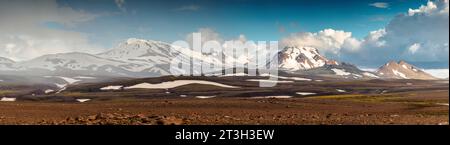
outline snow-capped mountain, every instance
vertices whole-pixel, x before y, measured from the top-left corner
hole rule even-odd
[[[281,70],[285,70],[292,73],[308,75],[318,75],[335,77],[351,79],[379,78],[376,74],[367,71],[363,71],[351,64],[344,62],[340,63],[334,60],[327,59],[327,58],[319,53],[318,49],[311,47],[303,47],[289,46],[291,47],[286,47],[278,53],[278,60],[279,66],[278,66]]]
[[[22,74],[27,75],[31,74],[38,75],[60,75],[62,74],[70,76],[84,75],[93,76],[106,76],[135,77],[155,77],[159,76],[170,75],[171,63],[174,60],[178,60],[179,63],[190,65],[192,64],[200,69],[191,69],[195,73],[200,73],[201,69],[201,65],[199,62],[214,64],[217,66],[224,64],[225,60],[231,64],[240,61],[231,57],[223,56],[223,59],[219,59],[218,53],[203,53],[194,51],[188,48],[184,48],[158,41],[131,38],[111,50],[101,53],[95,55],[91,54],[75,52],[70,53],[48,54],[29,60],[16,63],[6,58],[0,60],[0,74]],[[211,72],[216,72],[219,70],[211,70]]]
[[[209,63],[217,65],[222,65],[224,61],[217,57],[221,54],[213,53],[207,54],[199,52],[194,51],[188,48],[184,48],[176,46],[166,43],[158,41],[130,38],[125,42],[118,45],[118,47],[106,52],[98,54],[98,56],[105,58],[113,59],[140,65],[145,66],[144,72],[158,73],[161,75],[169,75],[170,73],[171,62],[175,59],[184,64],[190,63],[195,61],[200,62]],[[200,63],[193,63],[193,65],[200,66]],[[196,72],[201,70],[192,70]]]
[[[384,78],[404,79],[415,79],[432,80],[437,79],[431,75],[412,65],[404,61],[399,61],[398,63],[394,61],[391,61],[382,66],[376,71],[377,75],[378,75]]]
[[[200,64],[194,62],[201,62],[225,66],[230,66],[234,63],[247,63],[243,57],[236,58],[215,52],[207,53],[196,52],[188,48],[184,48],[172,45],[167,43],[156,41],[131,38],[108,51],[94,55],[92,54],[74,52],[70,53],[51,54],[45,55],[26,61],[15,62],[9,59],[0,57],[0,74],[9,75],[22,75],[76,77],[75,76],[136,77],[155,77],[159,76],[170,75],[171,63],[174,59],[183,64],[192,64],[199,68]],[[389,62],[374,73],[360,70],[355,66],[348,63],[331,60],[320,54],[316,48],[308,47],[294,47],[286,47],[277,53],[278,61],[278,67],[282,71],[293,73],[312,75],[324,75],[337,77],[354,79],[367,78],[380,78],[421,79],[435,79],[434,77],[415,67],[403,61],[397,62]],[[191,69],[195,73],[199,73],[201,69]],[[209,70],[212,72],[217,72],[222,70]]]
[[[125,42],[121,43],[115,48],[109,51],[102,53],[96,55],[105,58],[119,60],[125,62],[129,62],[134,64],[138,64],[145,67],[142,71],[145,71],[155,73],[162,75],[169,75],[169,65],[171,61],[177,54],[177,53],[170,51],[174,49],[172,45],[162,42],[149,40],[145,40],[130,38]]]
[[[51,75],[61,75],[72,76],[79,75],[102,76],[118,76],[129,77],[138,76],[138,73],[145,69],[145,66],[138,64],[131,63],[118,60],[109,59],[85,53],[73,52],[72,53],[68,53],[50,54],[41,56],[27,61],[19,62],[16,63],[12,66],[16,69],[15,71],[28,73],[32,72],[36,74]]]
[[[330,60],[321,55],[317,49],[316,48],[308,47],[297,47],[293,46],[295,47],[286,47],[278,53],[278,58],[279,68],[282,69],[291,71],[304,70],[321,67],[325,65],[338,65],[337,61],[331,60]]]

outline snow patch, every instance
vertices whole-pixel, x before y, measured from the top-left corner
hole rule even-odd
[[[397,76],[399,76],[405,79],[407,79],[406,75],[394,69],[391,71]]]
[[[46,78],[50,78],[54,77],[62,79],[68,83],[68,84],[72,84],[80,81],[82,80],[79,80],[67,77],[57,76],[43,76]]]
[[[73,78],[80,79],[97,79],[95,77],[81,76],[77,76]]]
[[[336,89],[336,91],[341,92],[346,92],[346,90]]]
[[[76,99],[77,101],[82,103],[85,102],[92,100],[90,99]]]
[[[0,99],[0,101],[5,102],[12,102],[16,101],[16,98],[12,98],[4,97]]]
[[[330,70],[335,71],[333,72],[337,75],[350,75],[351,73],[345,71],[345,70],[333,68],[333,69]]]
[[[195,98],[203,99],[207,99],[217,97],[215,96],[195,96]]]
[[[55,84],[58,88],[62,88],[66,87],[67,84],[61,84],[55,83]]]
[[[81,80],[74,79],[66,77],[62,77],[60,76],[58,77],[69,83],[70,84],[71,84],[81,81]]]
[[[262,97],[253,97],[251,98],[258,99],[283,99],[292,98],[292,96],[264,96]]]
[[[369,77],[375,78],[379,78],[379,77],[373,74],[368,72],[364,72],[363,75]]]
[[[404,69],[408,69],[408,67],[407,66],[403,64],[402,66]]]
[[[296,92],[296,94],[303,95],[303,96],[308,95],[314,95],[317,93],[307,92]]]
[[[235,73],[231,74],[226,74],[219,77],[223,77],[236,76],[248,76],[248,74],[244,73]]]
[[[449,103],[436,103],[436,105],[449,106]]]
[[[118,90],[122,88],[124,86],[120,85],[116,85],[118,86],[108,86],[100,88],[100,90]]]
[[[275,83],[293,83],[293,81],[287,81],[275,80],[261,79],[249,79],[245,81],[260,82]]]
[[[51,89],[47,89],[43,92],[46,94],[53,92],[55,91]]]
[[[192,84],[198,84],[211,85],[226,88],[240,88],[238,87],[232,86],[214,82],[199,80],[174,80],[176,81],[171,81],[159,83],[158,84],[142,83],[127,87],[124,88],[127,89],[165,89],[174,88],[180,86]]]

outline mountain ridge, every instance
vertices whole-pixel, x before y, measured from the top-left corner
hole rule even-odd
[[[183,63],[190,63],[191,57],[195,60],[222,65],[229,65],[233,63],[242,63],[242,58],[238,58],[227,56],[223,59],[228,59],[232,61],[226,62],[217,58],[217,54],[213,53],[207,54],[193,51],[187,48],[178,47],[162,41],[148,40],[134,38],[130,38],[119,44],[114,48],[107,51],[96,54],[92,54],[77,52],[50,54],[43,55],[26,61],[15,62],[7,58],[0,57],[0,71],[12,72],[25,71],[32,71],[39,70],[43,74],[47,73],[52,75],[65,73],[77,75],[102,75],[126,77],[154,77],[170,75],[170,67],[172,59],[179,59]],[[397,73],[391,70],[381,70],[383,66],[373,72],[361,70],[356,66],[346,62],[339,62],[335,60],[331,60],[320,54],[317,48],[310,47],[288,46],[278,51],[278,69],[292,73],[315,75],[323,75],[346,78],[356,79],[369,78],[373,79],[377,78],[398,79],[436,79],[436,78],[409,64],[404,61],[395,62],[391,61],[384,65],[385,66],[394,65],[402,67],[395,69]],[[408,77],[404,69],[400,74],[397,70],[402,70],[401,68],[405,69],[409,68]],[[421,74],[413,75],[411,71],[417,72]],[[200,64],[193,64],[198,66]],[[196,72],[197,70],[191,70]],[[225,63],[232,62],[229,64]]]

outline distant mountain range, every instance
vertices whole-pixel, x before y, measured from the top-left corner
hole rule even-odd
[[[170,62],[174,59],[181,59],[181,62],[190,63],[189,58],[211,63],[230,66],[234,63],[245,63],[242,59],[215,53],[211,53],[207,54],[193,51],[190,49],[177,47],[164,42],[131,38],[109,51],[97,54],[91,54],[75,52],[71,53],[50,54],[41,56],[27,61],[15,62],[7,58],[0,57],[0,75],[18,75],[27,76],[31,75],[38,76],[65,76],[69,77],[80,76],[95,76],[128,77],[137,78],[146,77],[154,77],[170,75]],[[317,48],[292,46],[285,48],[278,52],[278,68],[282,71],[295,74],[320,75],[352,79],[372,79],[376,78],[397,79],[436,79],[436,78],[409,64],[403,61],[397,63],[392,61],[381,67],[375,72],[363,71],[349,63],[328,59],[320,54]],[[219,59],[218,55],[222,55],[224,59]]]

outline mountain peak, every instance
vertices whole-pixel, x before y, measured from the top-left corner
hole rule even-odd
[[[126,43],[130,44],[133,43],[146,42],[147,42],[147,40],[135,38],[130,38],[126,40]]]
[[[320,54],[318,49],[313,47],[312,47],[287,46],[289,47],[286,47],[278,53],[279,66],[280,68],[294,71],[299,70],[306,70],[319,67],[326,65],[338,65],[337,61],[331,60],[328,59]]]
[[[384,65],[379,68],[376,72],[379,76],[381,76],[385,78],[404,79],[415,79],[432,80],[436,79],[436,78],[412,65],[403,60],[398,61],[398,63],[395,61],[390,61]]]

